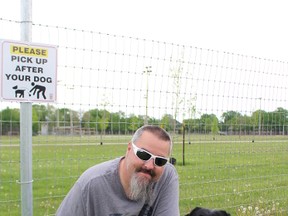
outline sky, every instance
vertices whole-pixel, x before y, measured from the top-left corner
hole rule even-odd
[[[170,0],[147,0],[143,1],[131,0],[83,0],[79,1],[73,0],[32,0],[32,19],[33,23],[77,28],[78,29],[91,30],[104,33],[122,35],[174,43],[184,45],[229,52],[263,58],[283,61],[287,61],[288,57],[288,34],[287,23],[288,17],[286,0],[275,0],[271,1],[265,0],[181,0],[174,1]],[[0,0],[0,17],[5,19],[20,20],[20,12],[21,0]]]
[[[112,35],[122,36],[165,42],[206,49],[220,51],[266,59],[288,62],[288,36],[287,23],[288,17],[286,1],[282,0],[238,0],[179,0],[175,1],[169,0],[147,0],[143,1],[131,0],[83,0],[79,1],[73,0],[32,0],[32,22],[37,24],[66,27],[79,30],[85,30],[104,33]],[[21,0],[0,0],[0,18],[21,21]],[[261,103],[258,99],[263,97],[258,95],[263,93],[268,98],[272,98],[276,91],[271,91],[271,79],[267,78],[264,84],[265,90],[250,91],[246,88],[241,92],[254,97],[251,93],[256,94],[255,105],[250,105],[252,110],[261,107]],[[222,111],[218,104],[216,108],[210,104],[205,104],[203,100],[199,99],[202,107],[211,107],[215,110]],[[266,108],[273,103],[268,99],[262,99],[262,107]],[[239,106],[241,110],[248,110],[243,108],[241,100],[236,103],[226,100],[231,105]],[[281,84],[281,90],[286,90],[286,84]],[[67,94],[63,91],[58,91],[58,99],[60,93]],[[143,101],[139,104],[144,104],[145,97],[141,97]],[[275,86],[280,85],[275,82],[280,81],[274,79]],[[278,101],[285,103],[286,99],[282,99]],[[241,76],[246,77],[242,70]],[[221,104],[222,107],[228,108],[228,106]],[[285,92],[280,97],[285,97]],[[213,100],[206,99],[209,103]],[[275,109],[274,105],[271,109]]]

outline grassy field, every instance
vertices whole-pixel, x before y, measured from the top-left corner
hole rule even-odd
[[[286,136],[265,136],[261,137],[247,136],[217,136],[215,140],[210,136],[186,136],[186,142],[184,151],[180,136],[173,139],[175,143],[173,155],[177,160],[176,166],[180,180],[180,206],[182,216],[196,206],[225,209],[233,215],[281,215],[288,215],[288,156],[288,142]],[[65,195],[82,172],[92,165],[123,155],[126,149],[126,144],[131,136],[105,136],[101,139],[97,136],[78,137],[68,136],[34,136],[33,141],[33,198],[34,215],[53,215]],[[0,142],[0,208],[1,216],[20,215],[21,211],[20,203],[21,197],[21,187],[16,181],[20,179],[19,150],[19,137],[1,137]]]

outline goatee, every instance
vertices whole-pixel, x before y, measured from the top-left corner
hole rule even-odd
[[[130,181],[130,195],[129,197],[130,199],[135,201],[148,203],[151,198],[152,198],[153,192],[153,188],[154,182],[142,176],[136,174],[139,172],[142,172],[149,173],[153,179],[154,175],[155,175],[153,171],[143,170],[137,170],[132,176],[131,180]]]

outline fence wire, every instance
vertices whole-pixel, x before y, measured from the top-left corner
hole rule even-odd
[[[146,123],[160,125],[172,134],[174,145],[173,156],[176,160],[176,166],[180,179],[180,207],[182,216],[196,206],[225,209],[235,215],[287,215],[288,194],[287,151],[288,119],[287,98],[288,66],[287,62],[198,47],[99,32],[33,23],[32,42],[50,44],[58,47],[57,87],[57,101],[53,103],[33,103],[33,203],[35,215],[54,215],[58,206],[73,184],[83,171],[94,164],[125,154],[127,144],[136,128]],[[0,210],[3,215],[20,215],[19,154],[20,103],[0,100]],[[0,39],[20,40],[20,22],[0,18],[1,33]]]

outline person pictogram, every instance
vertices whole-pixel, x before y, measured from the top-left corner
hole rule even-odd
[[[33,90],[33,94],[34,96],[37,92],[37,99],[39,99],[40,95],[41,92],[43,97],[45,100],[46,98],[45,94],[46,90],[46,87],[44,86],[39,85],[35,85],[35,83],[33,82],[30,84],[34,87],[29,91],[31,93]],[[28,95],[31,96],[31,94]]]

